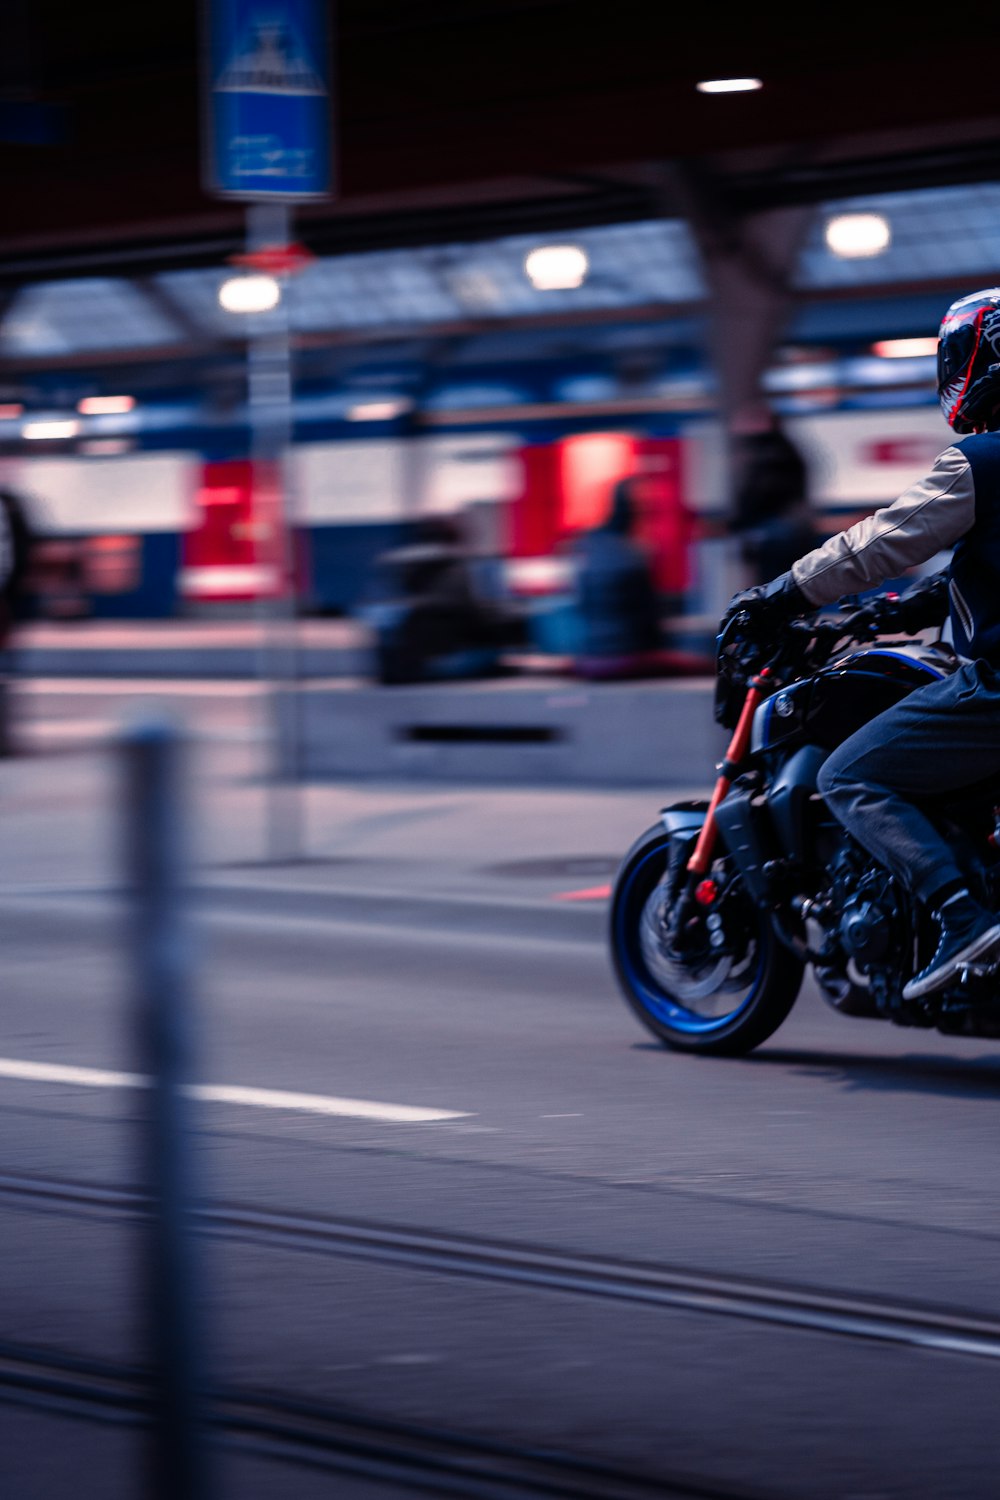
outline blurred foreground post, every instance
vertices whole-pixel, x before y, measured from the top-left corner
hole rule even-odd
[[[127,862],[140,1070],[151,1082],[143,1097],[147,1109],[143,1142],[145,1176],[152,1203],[146,1243],[143,1287],[152,1380],[152,1424],[147,1492],[152,1500],[207,1500],[207,1450],[200,1403],[204,1380],[199,1291],[192,1231],[191,1143],[184,1087],[190,1073],[192,947],[183,911],[184,872],[180,782],[181,748],[177,731],[166,721],[151,717],[128,729],[123,739]]]
[[[0,649],[0,757],[12,756],[15,752],[15,744],[12,726],[13,718],[11,676],[5,653]]]

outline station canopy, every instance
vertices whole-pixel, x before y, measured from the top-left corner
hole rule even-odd
[[[309,341],[379,338],[573,321],[585,343],[588,320],[681,316],[703,303],[707,293],[692,235],[681,219],[656,219],[563,231],[557,236],[518,234],[482,241],[334,255],[315,259],[287,284],[288,313],[293,333]],[[799,309],[827,298],[856,298],[862,310],[851,321],[859,336],[882,337],[876,296],[923,293],[926,307],[945,307],[950,296],[1000,281],[1000,184],[991,182],[853,197],[819,204],[790,285]],[[92,354],[97,361],[137,351],[226,344],[253,330],[254,317],[226,312],[219,304],[219,287],[234,271],[232,267],[174,270],[131,279],[106,275],[22,285],[7,305],[0,330],[0,360],[50,365]],[[533,285],[524,267],[529,252],[551,242],[575,245],[586,258],[586,273],[578,287],[547,290]],[[834,253],[825,239],[828,225],[838,214],[878,214],[889,224],[888,244],[878,253],[848,258]],[[927,335],[937,331],[933,312],[927,311]]]

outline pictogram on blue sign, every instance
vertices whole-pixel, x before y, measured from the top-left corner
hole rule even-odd
[[[207,186],[214,194],[245,199],[306,199],[326,196],[330,190],[330,122],[329,71],[325,0],[209,0],[209,37],[206,86],[208,123]]]

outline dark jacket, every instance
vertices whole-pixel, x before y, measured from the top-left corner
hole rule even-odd
[[[815,546],[816,539],[808,502],[808,475],[805,463],[799,451],[782,430],[774,429],[745,436],[740,442],[741,476],[736,492],[732,529],[740,539],[742,559],[751,566],[758,581],[764,583],[789,570],[795,562]]]
[[[25,616],[27,602],[27,578],[31,557],[32,535],[24,505],[13,491],[0,488],[0,647],[5,644],[12,625]]]
[[[953,553],[949,586],[954,644],[959,653],[972,659],[983,657],[995,663],[1000,661],[1000,433],[987,433],[970,437],[956,445],[970,464],[975,494],[975,518],[972,527],[958,542]]]
[[[579,537],[574,547],[577,569],[577,598],[582,636],[580,651],[583,656],[628,657],[657,649],[661,643],[659,600],[645,554],[628,536],[632,518],[631,504],[626,487],[618,486],[609,521]]]
[[[739,449],[742,471],[735,498],[733,529],[739,532],[752,530],[794,513],[807,500],[808,478],[805,461],[791,440],[779,429],[746,435],[741,441]]]

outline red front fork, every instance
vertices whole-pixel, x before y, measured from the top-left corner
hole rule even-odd
[[[717,839],[716,810],[727,794],[748,749],[754,712],[764,696],[762,686],[770,674],[770,668],[765,668],[751,681],[738,723],[719,769],[720,773],[693,853],[687,865],[690,889],[696,880],[705,876],[711,863]]]

